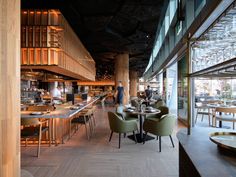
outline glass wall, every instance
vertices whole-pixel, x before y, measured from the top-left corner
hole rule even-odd
[[[159,83],[159,88],[158,93],[161,97],[162,99],[163,93],[163,73],[160,73],[157,77],[157,79]]]
[[[149,73],[151,76],[151,65],[158,66],[156,67],[161,66],[173,49],[183,36],[194,20],[205,5],[206,4],[206,0],[191,0],[187,1],[179,0],[169,0],[169,3],[164,17],[160,22],[158,28],[156,39],[152,55],[155,58],[154,63],[151,57],[150,58],[149,63],[146,69],[145,74],[148,78]]]
[[[195,91],[194,89],[195,94],[195,98],[196,102],[198,102],[208,100],[220,100],[224,102],[224,103],[228,103],[233,101],[235,100],[236,102],[236,79],[228,79],[220,78],[222,79],[202,78],[198,78],[196,79],[195,80]]]
[[[167,69],[167,87],[166,91],[167,99],[166,103],[169,108],[171,113],[177,115],[177,63],[174,64],[168,68]]]
[[[178,61],[178,118],[182,120],[187,121],[187,115],[188,107],[187,109],[188,95],[188,89],[187,74],[187,63],[186,56],[185,56],[181,58],[182,59]]]

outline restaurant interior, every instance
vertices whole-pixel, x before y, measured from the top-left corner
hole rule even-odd
[[[0,177],[178,177],[236,177],[236,24],[236,0],[119,0],[113,1],[105,0],[69,1],[61,0],[39,1],[15,0],[0,0],[0,84],[0,153]]]

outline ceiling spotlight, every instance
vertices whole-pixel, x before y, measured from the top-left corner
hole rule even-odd
[[[146,35],[147,38],[149,38],[149,35]]]

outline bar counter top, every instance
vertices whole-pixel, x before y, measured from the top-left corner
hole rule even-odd
[[[226,153],[218,148],[216,144],[212,142],[209,138],[209,134],[216,132],[227,132],[231,131],[235,132],[234,130],[204,127],[196,127],[192,129],[191,135],[187,135],[187,130],[185,129],[180,130],[177,134],[177,137],[179,141],[179,170],[180,177],[186,177],[190,175],[191,177],[195,177],[199,176],[204,177],[236,177],[236,155],[232,154]]]
[[[74,106],[72,105],[56,105],[56,110],[54,111],[49,112],[51,113],[46,113],[46,112],[41,115],[34,115],[30,114],[30,111],[21,111],[21,118],[48,118],[46,119],[55,118],[65,118],[63,119],[69,118],[73,116],[82,110],[91,105],[99,99],[100,98],[94,98],[89,101],[86,102],[82,102],[83,105],[79,106],[79,109],[74,109],[76,110],[69,109]],[[32,110],[31,112],[33,112]]]

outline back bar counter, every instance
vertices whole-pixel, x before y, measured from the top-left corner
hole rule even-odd
[[[182,177],[236,177],[236,155],[223,152],[219,149],[215,143],[211,142],[208,136],[212,133],[217,132],[230,131],[223,129],[205,127],[207,128],[199,127],[194,127],[192,131],[191,135],[187,135],[187,132],[184,128],[177,133],[177,137],[179,141],[179,176]]]
[[[60,105],[56,105],[56,109],[53,111],[47,112],[43,112],[43,114],[37,115],[31,115],[32,111],[21,111],[21,119],[30,119],[34,118],[45,119],[49,119],[50,124],[49,126],[51,130],[53,140],[57,146],[58,143],[64,143],[65,136],[70,137],[71,131],[71,120],[76,116],[83,110],[91,106],[96,103],[99,99],[99,97],[95,97],[88,101],[84,101],[78,104],[76,109],[70,109],[75,107],[74,105],[66,104]]]

